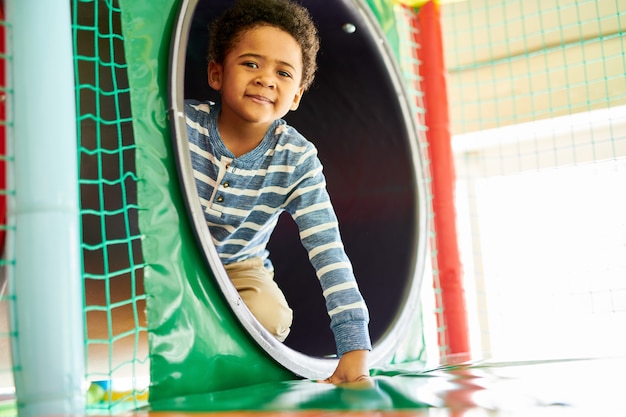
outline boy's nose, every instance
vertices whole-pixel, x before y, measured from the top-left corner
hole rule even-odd
[[[265,74],[260,74],[256,79],[256,84],[265,87],[271,88],[275,87],[275,79],[272,75],[264,73]]]

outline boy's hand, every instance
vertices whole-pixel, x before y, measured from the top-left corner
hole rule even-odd
[[[327,379],[319,381],[323,383],[340,384],[359,382],[371,383],[371,379],[369,375],[368,360],[369,350],[356,350],[354,351],[346,352],[340,359],[337,367],[333,374]]]

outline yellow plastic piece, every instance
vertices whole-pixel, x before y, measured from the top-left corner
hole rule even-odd
[[[425,4],[430,1],[434,1],[436,4],[440,4],[438,0],[395,0],[397,3],[414,8],[419,8],[423,6]]]

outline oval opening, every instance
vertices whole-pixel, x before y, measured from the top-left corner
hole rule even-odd
[[[367,5],[359,1],[317,0],[301,0],[302,4],[309,9],[318,27],[322,43],[318,61],[319,68],[313,85],[304,95],[299,109],[284,118],[317,146],[325,173],[331,198],[337,214],[346,251],[352,262],[359,286],[370,311],[370,329],[373,345],[371,366],[384,363],[389,358],[417,310],[425,254],[426,208],[422,184],[422,167],[415,125],[397,68]],[[207,262],[234,313],[251,335],[271,356],[293,372],[307,378],[327,377],[336,364],[335,345],[318,280],[299,239],[297,227],[288,215],[282,215],[268,246],[275,269],[275,278],[295,313],[291,332],[285,343],[280,343],[259,326],[241,302],[222,266],[212,244],[201,209],[191,168],[182,101],[187,98],[218,101],[220,96],[208,86],[206,72],[207,24],[231,4],[233,0],[190,0],[182,2],[172,42],[170,68],[170,110],[177,164],[191,223]]]

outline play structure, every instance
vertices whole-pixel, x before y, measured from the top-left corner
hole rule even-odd
[[[0,416],[160,412],[302,411],[316,410],[392,412],[406,409],[425,416],[433,407],[453,413],[474,409],[492,412],[514,409],[541,412],[556,408],[615,404],[620,395],[611,383],[596,392],[578,380],[609,381],[611,373],[626,367],[618,353],[624,345],[624,258],[622,192],[597,193],[598,206],[616,208],[604,216],[615,227],[596,222],[593,245],[578,244],[595,262],[587,264],[549,249],[532,253],[537,263],[548,250],[554,253],[542,272],[516,263],[532,248],[567,246],[552,238],[574,228],[581,233],[588,228],[579,224],[551,229],[561,218],[533,212],[527,184],[556,184],[562,200],[571,198],[559,174],[575,169],[578,186],[600,189],[584,177],[623,187],[626,150],[625,5],[559,1],[541,6],[518,0],[506,5],[477,2],[362,0],[302,0],[318,25],[322,42],[318,74],[299,109],[285,118],[317,145],[345,244],[370,312],[372,386],[336,387],[311,382],[329,376],[337,362],[323,297],[292,220],[282,216],[269,247],[278,282],[295,311],[292,331],[285,343],[277,343],[253,318],[230,283],[212,245],[200,208],[190,165],[181,103],[186,98],[220,100],[206,83],[207,24],[232,2],[228,0],[179,0],[60,1],[6,0],[2,5],[0,86],[4,98],[0,103],[2,165],[0,215],[3,246],[0,298]],[[534,341],[528,327],[552,326],[541,335],[549,352],[551,337],[570,340],[569,326],[557,309],[596,330],[599,319],[611,329],[593,336],[605,349],[591,348],[530,357],[504,350],[507,341],[527,349],[523,341],[504,333],[506,326]],[[562,207],[548,191],[541,199],[548,207],[574,213],[581,201]],[[542,238],[529,245],[519,237],[542,224]],[[40,35],[55,48],[43,48],[31,28],[46,28]],[[598,267],[605,273],[591,281],[583,271]],[[534,310],[538,319],[529,312],[519,320],[510,310]],[[493,38],[506,27],[507,39]]]

